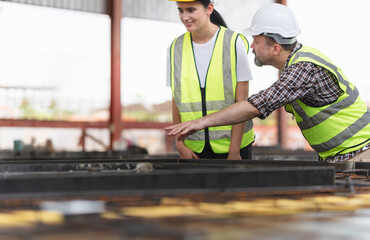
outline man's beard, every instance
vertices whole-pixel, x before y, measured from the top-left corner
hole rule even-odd
[[[260,61],[257,57],[255,51],[254,50],[252,51],[255,56],[254,61],[255,65],[259,67],[261,67],[265,65],[265,64]]]
[[[264,65],[263,63],[258,60],[256,56],[255,57],[254,62],[256,66],[261,67]]]

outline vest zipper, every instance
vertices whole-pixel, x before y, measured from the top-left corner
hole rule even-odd
[[[205,88],[201,88],[202,104],[202,112],[203,116],[206,116],[207,115],[206,98],[206,93]],[[205,130],[205,142],[206,144],[209,143],[209,130],[207,127]]]
[[[211,58],[208,66],[206,75],[205,84],[204,88],[201,87],[200,79],[196,62],[195,56],[193,43],[191,33],[190,36],[193,54],[194,61],[197,73],[198,80],[202,98],[202,115],[205,116],[207,115],[206,96],[206,87],[208,75],[208,71],[213,57],[215,46],[217,42],[221,28],[219,28],[214,45],[212,52]],[[209,130],[207,127],[205,130],[204,128],[205,138],[205,143],[208,144],[209,144]]]

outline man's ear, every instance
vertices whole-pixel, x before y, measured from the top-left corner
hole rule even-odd
[[[280,53],[281,49],[281,46],[278,44],[274,44],[272,53],[275,57],[276,56]]]

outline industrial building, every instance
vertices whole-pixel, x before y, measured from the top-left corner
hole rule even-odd
[[[0,61],[0,111],[0,239],[188,239],[264,239],[370,239],[370,162],[333,163],[318,161],[318,157],[282,107],[265,120],[254,119],[255,140],[252,160],[200,159],[181,159],[175,148],[176,139],[167,135],[163,128],[172,125],[171,104],[171,90],[165,86],[166,51],[173,38],[184,32],[175,3],[167,0],[0,0]],[[292,7],[301,6],[299,13],[312,8],[316,1],[258,0],[215,0],[215,7],[226,19],[230,28],[241,31],[250,25],[253,14],[264,4],[274,2]],[[331,54],[344,65],[358,56],[361,67],[366,49],[362,53],[354,43],[345,42],[359,32],[352,30],[366,25],[367,17],[352,29],[320,15],[318,10],[316,18],[322,25],[309,21],[317,32],[323,31],[339,35],[337,42],[329,41],[333,48],[328,48],[328,52],[341,48],[340,54]],[[252,68],[254,78],[250,88],[252,93],[259,91],[278,79],[278,72],[269,68]],[[362,13],[366,3],[342,1],[341,5]],[[368,83],[356,82],[360,92],[369,108]],[[364,78],[359,73],[349,72],[351,78]],[[344,28],[343,33],[328,31],[328,25],[334,30]],[[347,60],[342,60],[348,49],[352,50]],[[363,33],[363,40],[370,40],[370,33]],[[313,41],[326,42],[323,38],[315,37]],[[262,78],[272,78],[262,84]]]

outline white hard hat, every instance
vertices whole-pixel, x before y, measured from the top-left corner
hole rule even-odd
[[[277,34],[284,38],[294,38],[299,35],[301,31],[299,27],[295,16],[293,12],[289,8],[284,5],[275,3],[271,3],[263,6],[255,13],[252,20],[251,27],[244,30],[244,34],[247,35],[254,36],[262,34]]]

